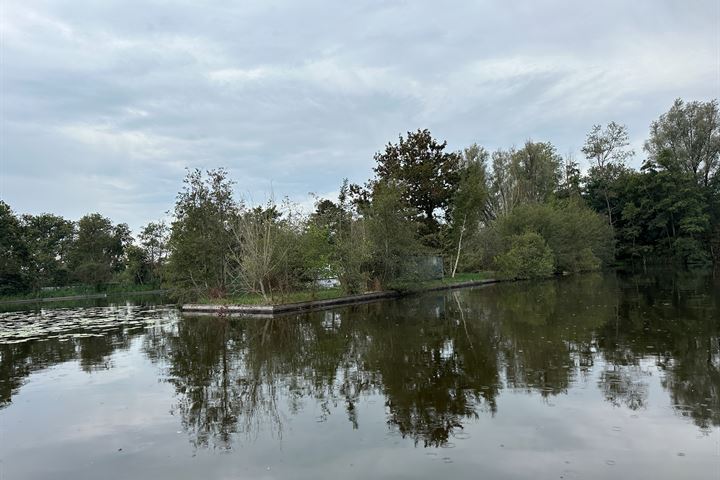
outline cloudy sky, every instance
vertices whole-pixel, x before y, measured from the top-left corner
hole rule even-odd
[[[227,167],[236,181],[238,193],[261,201],[270,192],[308,203],[308,192],[331,196],[345,176],[360,183],[371,175],[373,153],[408,130],[426,127],[456,150],[476,141],[490,149],[522,144],[526,139],[552,141],[561,153],[578,152],[590,125],[614,120],[627,124],[640,161],[649,124],[677,98],[706,100],[720,97],[720,4],[717,0],[649,1],[448,1],[441,9],[437,1],[329,1],[1,0],[0,5],[1,102],[0,197],[20,213],[54,212],[74,219],[95,210],[134,229],[170,210],[186,168]]]

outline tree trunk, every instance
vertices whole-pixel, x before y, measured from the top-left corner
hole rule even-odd
[[[609,201],[609,197],[607,191],[605,189],[604,194],[609,219],[609,223],[612,228],[613,226],[613,222],[610,204]]]
[[[465,215],[463,219],[463,223],[461,228],[459,237],[456,257],[453,268],[451,276],[453,278],[455,278],[461,252],[462,241],[466,223],[467,215]]]

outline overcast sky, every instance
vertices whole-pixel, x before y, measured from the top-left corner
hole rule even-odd
[[[161,218],[172,205],[186,168],[228,167],[240,194],[262,201],[272,189],[276,197],[287,195],[299,202],[308,202],[308,192],[332,196],[345,176],[359,183],[370,177],[374,153],[406,131],[425,127],[455,150],[476,142],[490,149],[520,145],[527,139],[553,142],[561,154],[579,150],[591,125],[615,120],[627,124],[636,150],[635,166],[643,159],[641,147],[651,121],[669,108],[674,98],[706,100],[720,97],[720,1],[629,1],[316,1],[0,0],[1,96],[0,197],[19,213],[53,212],[74,219],[94,210],[136,229],[147,221]]]

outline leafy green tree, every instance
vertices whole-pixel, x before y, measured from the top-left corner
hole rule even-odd
[[[371,202],[361,213],[366,221],[366,225],[371,251],[373,270],[375,276],[383,286],[397,279],[402,275],[404,267],[411,256],[416,255],[422,250],[418,235],[418,228],[416,210],[408,204],[404,197],[404,188],[397,183],[382,180],[374,183]]]
[[[126,265],[123,273],[127,282],[130,283],[142,285],[153,281],[153,263],[150,258],[147,250],[137,245],[128,245],[125,250],[126,260]]]
[[[677,98],[670,109],[651,125],[650,137],[644,145],[649,157],[649,161],[654,167],[672,171],[676,169],[693,176],[699,186],[709,187],[720,166],[720,116],[717,99],[704,102],[695,101],[686,103]]]
[[[657,253],[673,256],[682,261],[692,263],[708,263],[710,259],[709,246],[707,242],[711,227],[707,198],[697,186],[695,179],[691,174],[676,171],[656,170],[650,165],[646,165],[640,188],[644,193],[640,205],[644,218],[646,243],[652,245]]]
[[[113,225],[110,219],[94,212],[83,217],[78,221],[77,236],[73,243],[69,256],[71,270],[76,280],[86,284],[99,286],[110,281],[115,273],[121,272],[124,268],[125,250],[132,240],[128,226],[124,224]]]
[[[69,252],[74,239],[75,227],[73,222],[52,214],[45,213],[40,215],[22,215],[22,232],[29,252],[28,271],[28,276],[34,290],[47,286],[61,286],[67,284],[70,276],[67,265]]]
[[[351,189],[346,178],[340,189],[333,222],[329,224],[333,247],[333,262],[337,268],[338,278],[345,293],[361,293],[367,289],[369,278],[369,263],[371,259],[371,244],[368,231],[368,222],[359,215],[357,205],[351,199]],[[363,208],[367,209],[370,203],[364,203]]]
[[[240,207],[234,199],[232,189],[233,183],[224,169],[210,170],[205,173],[197,169],[187,172],[182,190],[177,194],[168,246],[170,255],[167,267],[169,281],[179,296],[197,296],[205,294],[216,296],[223,295],[226,291],[229,280],[229,256],[234,241],[229,226],[236,217]]]
[[[489,205],[492,218],[497,218],[510,213],[516,206],[527,203],[540,203],[546,201],[557,191],[561,175],[562,160],[551,143],[527,141],[521,150],[512,149],[508,151],[499,150],[492,154],[492,173],[490,179],[490,191],[491,197]]]
[[[492,153],[492,170],[489,182],[490,194],[489,209],[491,218],[498,218],[508,214],[521,202],[521,192],[517,174],[513,160],[513,151],[498,150]]]
[[[568,154],[563,160],[561,167],[561,175],[560,184],[558,190],[558,198],[580,198],[582,194],[581,185],[582,181],[582,177],[578,162],[575,159],[573,154]]]
[[[555,148],[550,142],[537,142],[527,141],[522,149],[515,151],[512,156],[513,168],[520,190],[522,202],[527,203],[538,203],[546,201],[554,194],[558,187],[560,178],[561,157],[557,153]]]
[[[645,259],[649,250],[640,245],[638,241],[642,233],[642,212],[636,203],[632,201],[625,202],[620,216],[622,228],[616,230],[616,236],[622,250],[619,253],[631,258],[638,257]]]
[[[316,287],[321,279],[336,277],[337,274],[332,261],[333,246],[331,242],[329,229],[325,226],[319,225],[313,222],[309,222],[300,236],[300,254],[302,258],[303,271],[302,276],[310,281],[311,287]]]
[[[455,277],[462,256],[466,247],[467,237],[476,233],[480,224],[486,216],[488,199],[486,165],[489,155],[485,149],[475,144],[463,150],[460,170],[458,186],[451,203],[451,212],[448,236],[450,251],[454,252],[454,259],[452,265],[451,276]]]
[[[656,235],[656,240],[675,256],[688,263],[701,264],[720,258],[717,250],[720,243],[720,193],[718,175],[720,164],[720,117],[717,100],[685,103],[678,98],[669,110],[651,125],[650,137],[644,145],[649,157],[643,166],[648,182],[645,190],[655,200],[648,203],[648,209],[653,214],[647,230],[665,233],[664,239]]]
[[[626,126],[611,122],[604,128],[599,125],[594,125],[587,137],[582,151],[593,164],[590,173],[591,177],[597,178],[605,202],[609,224],[613,226],[613,210],[610,203],[609,186],[617,172],[621,171],[627,159],[634,155],[633,150],[628,150],[629,140]]]
[[[28,247],[23,236],[21,224],[8,204],[0,200],[0,295],[7,295],[19,293],[28,289],[27,266],[29,258]]]
[[[445,151],[448,142],[439,142],[433,138],[428,129],[407,133],[407,137],[400,136],[397,144],[389,143],[383,152],[378,152],[375,156],[376,166],[374,170],[379,181],[391,182],[402,188],[403,197],[406,203],[417,210],[422,227],[421,234],[425,238],[428,245],[439,246],[438,237],[440,230],[440,221],[446,213],[458,184],[460,157],[458,153]]]
[[[636,173],[622,164],[607,164],[603,167],[591,166],[584,180],[584,194],[586,201],[595,211],[604,215],[608,218],[608,224],[614,227],[619,213],[622,210],[624,201],[623,194],[623,189],[626,185],[629,177]]]
[[[143,227],[139,235],[139,241],[146,254],[145,256],[150,267],[150,274],[153,280],[159,280],[161,277],[161,270],[167,258],[168,252],[168,239],[169,231],[168,227],[163,220],[158,222],[150,222]]]

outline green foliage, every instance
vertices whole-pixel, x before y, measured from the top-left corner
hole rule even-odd
[[[562,199],[569,198],[580,198],[582,193],[581,187],[582,177],[579,165],[572,154],[569,154],[563,161],[561,167],[561,175],[560,182],[557,193],[557,197]]]
[[[371,204],[361,212],[366,221],[366,225],[371,251],[372,272],[382,285],[397,279],[402,274],[404,262],[411,256],[420,253],[422,249],[418,234],[418,225],[415,220],[417,211],[407,203],[403,195],[404,191],[402,187],[396,183],[380,181],[374,184]]]
[[[74,240],[75,228],[74,223],[56,215],[48,214],[35,215],[22,215],[22,224],[23,236],[27,246],[29,255],[27,267],[27,272],[32,289],[37,290],[42,287],[66,285],[69,281],[71,276],[68,266],[68,256]]]
[[[333,261],[333,245],[329,226],[319,224],[314,222],[309,222],[300,238],[300,254],[302,259],[303,271],[303,276],[307,277],[315,285],[322,278],[331,278],[337,276],[337,269]]]
[[[316,210],[309,219],[309,228],[315,230],[316,238],[310,241],[324,262],[328,262],[324,266],[328,272],[336,275],[344,292],[351,294],[366,291],[369,278],[370,244],[367,234],[366,223],[365,219],[359,217],[350,199],[350,187],[345,179],[340,190],[337,204],[328,200],[320,200],[316,205]],[[310,265],[316,268],[321,266],[309,259]],[[325,235],[324,239],[317,234],[318,230]],[[370,203],[365,203],[366,209]]]
[[[84,216],[76,223],[56,215],[48,214],[15,216],[7,205],[0,202],[0,248],[4,253],[0,262],[1,294],[7,296],[31,298],[64,291],[61,287],[83,293],[90,289],[108,291],[111,282],[117,288],[117,282],[126,282],[129,289],[134,285],[150,282],[157,286],[159,278],[153,275],[153,263],[148,261],[149,250],[142,246],[134,246],[127,224],[113,224],[111,220],[97,213]]]
[[[167,259],[168,251],[168,241],[169,229],[163,220],[158,222],[150,222],[142,229],[139,238],[141,247],[145,250],[146,259],[149,264],[149,273],[152,281],[158,281],[162,278],[164,265]]]
[[[530,203],[539,203],[548,200],[554,193],[558,186],[560,178],[560,168],[562,161],[554,146],[548,142],[535,142],[527,141],[523,148],[515,152],[512,156],[513,170],[517,176],[517,181],[519,185],[522,201]]]
[[[527,232],[520,235],[511,236],[511,247],[507,252],[496,257],[495,261],[499,272],[504,276],[509,278],[524,279],[547,277],[554,273],[554,259],[552,251],[542,236],[534,232]]]
[[[592,180],[596,192],[595,197],[596,204],[599,196],[604,203],[604,207],[610,226],[614,225],[613,212],[611,201],[613,196],[611,192],[613,180],[625,172],[624,162],[635,154],[632,150],[627,150],[629,139],[627,128],[614,122],[610,122],[604,129],[599,125],[594,125],[587,137],[582,151],[592,163],[589,176]]]
[[[645,144],[645,148],[649,155],[649,164],[654,168],[685,173],[692,176],[699,186],[709,187],[720,166],[720,113],[717,99],[706,102],[697,101],[686,103],[678,98],[669,110],[651,125],[650,137]]]
[[[455,152],[444,152],[447,142],[439,142],[433,138],[428,129],[407,133],[407,138],[400,136],[397,144],[388,143],[384,151],[375,155],[376,166],[374,170],[380,182],[392,183],[402,188],[402,197],[407,204],[418,211],[421,229],[420,233],[427,245],[439,247],[440,220],[446,215],[459,180],[458,169],[461,157]]]
[[[28,260],[28,246],[23,236],[20,222],[7,204],[0,200],[0,295],[7,295],[25,291],[28,287],[28,280],[23,268]]]
[[[468,240],[475,235],[481,222],[485,217],[488,197],[486,165],[489,154],[482,148],[475,144],[463,151],[461,167],[459,174],[460,178],[457,189],[452,199],[449,222],[446,239],[446,249],[452,258],[451,275],[454,277],[467,248]]]
[[[123,272],[125,283],[142,285],[153,281],[153,264],[146,250],[136,245],[130,245],[125,249],[126,261],[126,266]]]
[[[555,258],[555,267],[558,272],[579,272],[598,268],[602,263],[611,263],[613,240],[612,233],[608,225],[594,212],[577,201],[570,200],[547,204],[529,204],[518,207],[510,214],[498,220],[495,227],[496,233],[491,239],[497,249],[507,244],[509,239],[529,231],[538,233],[547,243]]]
[[[594,165],[602,169],[606,166],[611,165],[622,165],[628,159],[634,155],[633,150],[626,150],[630,143],[626,125],[617,124],[616,122],[611,122],[604,128],[600,125],[594,125],[587,136],[586,141],[581,150]]]
[[[229,225],[237,213],[239,207],[233,198],[232,189],[233,182],[228,179],[227,171],[221,169],[208,171],[205,175],[198,169],[187,172],[182,191],[177,195],[169,242],[170,258],[167,267],[169,281],[179,296],[196,296],[201,294],[222,295],[226,290],[229,282],[228,257],[233,241]]]
[[[361,218],[352,218],[345,223],[342,231],[337,235],[333,255],[340,283],[344,291],[351,294],[363,292],[367,290],[370,275],[369,266],[372,254],[370,240],[368,236],[367,222]]]
[[[552,144],[548,143],[528,141],[521,150],[512,149],[508,151],[498,150],[492,154],[492,172],[489,185],[491,196],[488,209],[491,217],[498,218],[511,212],[516,206],[526,203],[537,203],[546,201],[556,192],[560,181],[562,160]]]
[[[128,226],[124,224],[113,225],[111,220],[97,213],[93,213],[82,217],[78,222],[77,235],[69,254],[69,261],[70,267],[76,280],[85,284],[99,286],[110,281],[115,273],[121,272],[124,267],[124,250],[132,240]]]
[[[707,264],[717,255],[713,247],[720,222],[719,197],[717,172],[720,155],[720,127],[716,101],[684,103],[678,99],[668,111],[652,124],[650,137],[645,144],[648,157],[639,173],[616,163],[600,162],[590,170],[586,179],[585,198],[591,207],[612,219],[618,246],[616,254],[621,259],[671,258],[690,265]],[[619,144],[626,144],[626,139]]]

